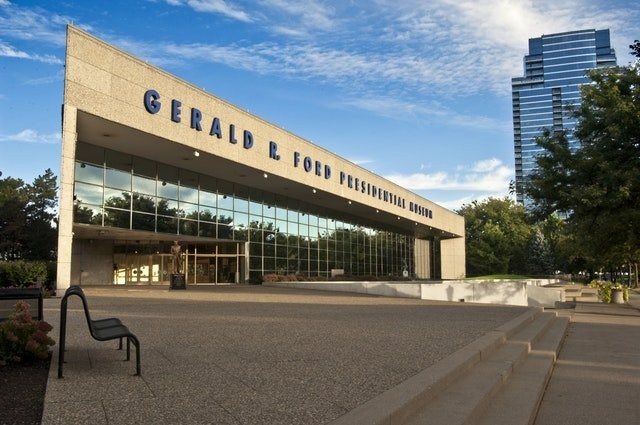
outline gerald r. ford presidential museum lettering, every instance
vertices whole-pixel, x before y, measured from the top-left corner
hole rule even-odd
[[[387,190],[382,189],[362,179],[340,171],[339,176],[340,185],[346,184],[349,188],[371,196],[400,207],[406,208],[405,199]],[[332,175],[332,169],[330,165],[324,164],[307,156],[302,157],[302,153],[295,151],[293,155],[293,165],[296,169],[301,167],[306,172],[313,172],[317,176],[330,179]],[[144,95],[144,105],[146,110],[152,114],[160,113],[162,105],[158,91],[149,88]],[[191,106],[190,111],[190,128],[199,131],[203,131],[202,125],[203,115],[200,109]],[[182,114],[182,102],[172,98],[170,112],[171,122],[180,123]],[[209,135],[219,139],[223,139],[223,132],[220,118],[212,116],[210,126]],[[410,211],[428,218],[433,218],[433,211],[410,201],[409,206]],[[242,145],[243,149],[251,149],[254,145],[253,133],[247,129],[243,129]],[[282,158],[277,152],[278,148],[276,141],[269,141],[268,148],[268,158],[278,161]],[[232,144],[239,144],[236,135],[236,124],[230,123],[228,127],[229,131],[228,142]]]

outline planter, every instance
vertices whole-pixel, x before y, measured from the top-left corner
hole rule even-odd
[[[625,304],[624,300],[623,291],[622,289],[613,289],[612,292],[612,300],[611,302],[615,304]]]

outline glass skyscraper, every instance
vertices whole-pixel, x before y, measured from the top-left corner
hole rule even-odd
[[[518,202],[526,206],[528,202],[522,190],[523,184],[536,167],[535,159],[543,150],[535,144],[535,140],[542,132],[544,128],[554,131],[566,131],[570,144],[575,148],[579,147],[579,142],[572,136],[576,121],[566,107],[570,105],[575,106],[581,103],[580,85],[591,82],[585,75],[588,70],[595,68],[616,66],[616,56],[610,42],[610,33],[608,29],[602,30],[589,29],[546,35],[529,39],[529,53],[524,58],[524,76],[512,78],[512,93],[514,137],[516,192]]]

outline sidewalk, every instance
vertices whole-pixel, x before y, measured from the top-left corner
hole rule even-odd
[[[577,303],[564,344],[553,372],[534,425],[592,425],[614,424],[619,425],[632,425],[640,423],[640,295],[632,294],[628,305]]]
[[[142,377],[133,376],[136,362],[123,362],[124,353],[116,350],[117,342],[96,342],[89,337],[78,297],[70,298],[64,379],[57,379],[57,350],[52,360],[42,424],[125,424],[129,423],[222,424],[327,424],[436,363],[512,319],[526,312],[528,308],[379,297],[355,294],[249,286],[229,286],[169,291],[165,288],[107,287],[85,289],[94,318],[119,317],[141,339]],[[640,297],[635,296],[627,306],[578,303],[575,310],[561,310],[562,314],[571,314],[573,320],[534,424],[640,424],[640,309]],[[45,316],[57,333],[60,299],[48,299],[45,304]]]

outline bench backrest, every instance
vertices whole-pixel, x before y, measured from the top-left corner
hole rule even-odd
[[[93,322],[91,318],[87,301],[84,292],[80,286],[74,285],[68,288],[65,293],[61,302],[61,312],[64,316],[65,325],[66,323],[67,299],[72,295],[77,295],[82,301],[83,306],[88,327],[93,336],[94,332]]]

